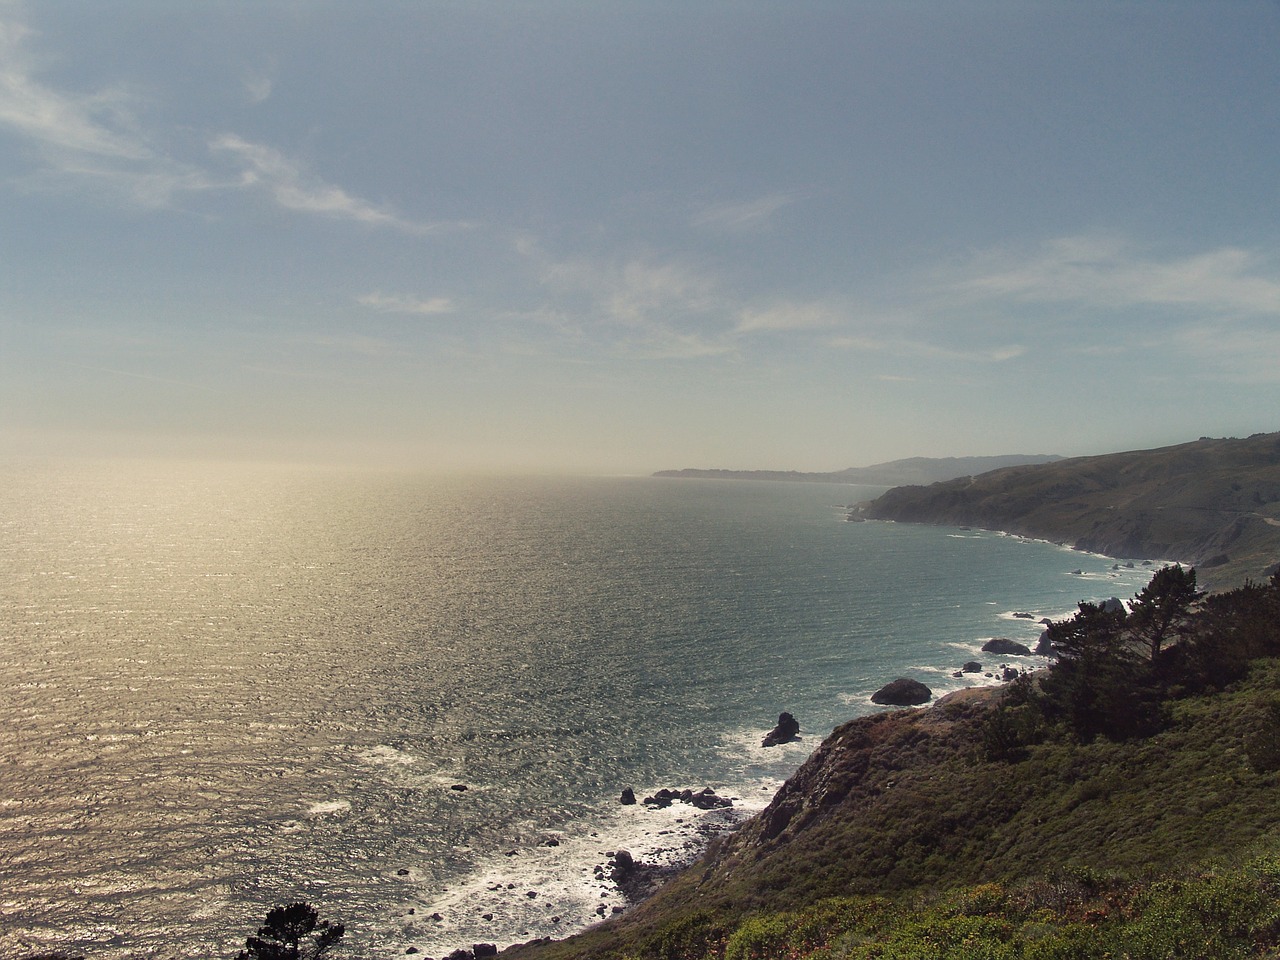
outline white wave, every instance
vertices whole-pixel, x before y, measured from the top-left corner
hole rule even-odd
[[[440,889],[418,884],[420,874],[413,866],[397,869],[395,879],[413,886],[394,917],[387,920],[399,927],[397,943],[414,945],[424,954],[437,957],[477,943],[494,943],[500,947],[540,937],[563,937],[627,909],[625,897],[608,876],[610,857],[618,850],[627,850],[636,861],[649,866],[674,867],[688,862],[701,850],[710,834],[731,828],[766,803],[750,804],[737,799],[733,808],[702,811],[682,802],[660,810],[640,804],[611,808],[593,826],[546,833],[537,845],[516,847]]]
[[[347,812],[351,809],[351,803],[346,800],[333,800],[331,801],[323,801],[314,803],[309,807],[307,812],[309,816],[321,816]]]
[[[381,744],[363,751],[359,754],[359,758],[370,764],[392,766],[408,766],[417,762],[417,758],[406,752],[397,749],[389,745]]]

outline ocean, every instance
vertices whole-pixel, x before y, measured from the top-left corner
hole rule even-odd
[[[706,835],[754,812],[837,724],[875,710],[870,693],[899,675],[922,679],[937,695],[990,678],[951,676],[967,660],[1032,667],[1042,660],[981,655],[980,644],[997,635],[1035,644],[1041,617],[1063,618],[1083,599],[1132,598],[1152,569],[996,533],[876,522],[845,523],[846,506],[882,489],[819,484],[620,478],[451,478],[287,467],[88,462],[0,465],[0,957],[58,950],[100,959],[234,956],[271,906],[303,900],[345,927],[358,956],[444,955],[457,947],[565,936],[625,908],[624,896],[596,870],[619,848],[648,863],[680,863]],[[624,786],[642,797],[664,787],[712,788],[735,806],[703,812],[681,802],[662,810],[618,803]],[[774,748],[759,744],[783,710],[800,720],[800,740]]]

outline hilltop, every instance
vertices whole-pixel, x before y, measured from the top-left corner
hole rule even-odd
[[[1197,567],[1203,585],[1219,588],[1268,577],[1280,560],[1280,432],[1239,439],[1209,439],[1149,450],[1059,460],[1051,463],[1011,467],[924,486],[901,486],[858,508],[863,518],[988,528],[1061,543],[1110,556],[1177,560]]]
[[[693,479],[713,479],[832,483],[883,486],[931,483],[1008,467],[1057,461],[1062,458],[1051,455],[1015,455],[933,458],[918,457],[896,460],[864,467],[853,467],[830,472],[710,469],[659,470],[654,477]]]

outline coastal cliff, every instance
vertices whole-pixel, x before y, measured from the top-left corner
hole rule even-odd
[[[1043,956],[1103,956],[1104,947],[1157,935],[1185,938],[1195,924],[1226,920],[1176,915],[1181,897],[1236,897],[1251,919],[1230,934],[1230,949],[1191,954],[1131,952],[1125,956],[1236,956],[1239,946],[1275,945],[1280,937],[1280,835],[1275,822],[1280,763],[1256,764],[1250,748],[1280,681],[1280,660],[1255,660],[1246,678],[1223,691],[1178,702],[1175,722],[1151,738],[1083,744],[1051,737],[1033,745],[1019,763],[993,760],[983,744],[1007,694],[997,687],[962,691],[924,709],[896,710],[857,719],[835,730],[760,813],[735,833],[715,841],[705,857],[628,914],[569,939],[513,948],[503,954],[521,958],[662,958],[666,960],[762,960],[785,956],[827,958],[826,947],[845,938],[860,948],[837,956],[1023,956],[1014,944],[1078,941],[1076,951]],[[971,945],[984,940],[986,953],[924,951],[977,901],[992,925],[964,932]],[[1089,937],[1097,951],[1080,946]]]
[[[1062,460],[1052,463],[1009,468],[924,486],[900,486],[858,508],[863,518],[987,528],[1071,545],[1077,548],[1116,557],[1176,560],[1197,567],[1202,585],[1218,589],[1268,577],[1280,561],[1280,432],[1239,439],[1201,439],[1193,442],[1150,450]]]
[[[652,958],[656,960],[743,960],[913,957],[1276,956],[1280,936],[1280,576],[1205,596],[1189,575],[1153,579],[1128,609],[1082,604],[1078,615],[1049,628],[1058,657],[1050,667],[999,687],[962,689],[927,708],[887,710],[852,720],[833,731],[755,818],[712,844],[702,858],[625,915],[567,940],[510,948],[520,958]],[[1151,643],[1152,613],[1164,611],[1165,644]]]

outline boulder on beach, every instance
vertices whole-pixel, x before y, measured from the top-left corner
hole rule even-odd
[[[993,653],[999,655],[1031,656],[1032,651],[1025,644],[1005,638],[993,638],[981,647],[983,652]]]
[[[797,740],[801,724],[789,713],[783,712],[779,715],[777,725],[763,739],[762,746],[767,747]]]
[[[909,706],[924,704],[932,699],[932,691],[924,684],[916,680],[908,678],[898,678],[883,687],[872,695],[871,699],[873,703],[884,705]]]

